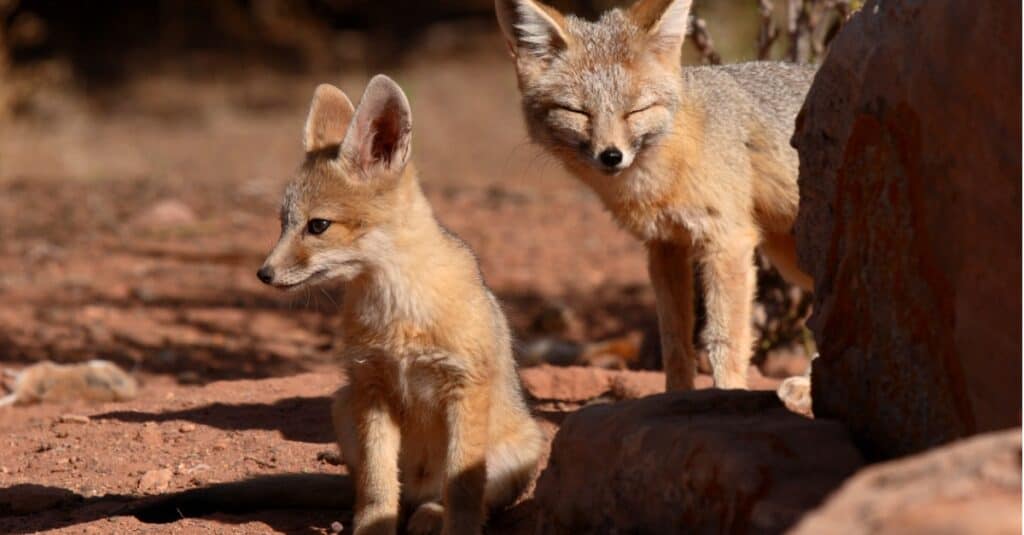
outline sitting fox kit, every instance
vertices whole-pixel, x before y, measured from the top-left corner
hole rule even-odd
[[[305,128],[306,159],[285,194],[281,212],[282,236],[258,273],[262,281],[287,290],[334,279],[347,281],[342,308],[344,364],[350,382],[337,393],[332,407],[334,424],[343,458],[351,470],[356,492],[355,533],[392,533],[397,529],[400,503],[413,513],[407,524],[411,532],[479,533],[487,510],[511,504],[529,484],[543,446],[542,435],[524,403],[514,364],[507,321],[496,300],[483,283],[476,259],[468,247],[438,224],[422,192],[411,162],[411,111],[403,91],[390,79],[380,74],[372,79],[356,109],[341,90],[325,84],[316,89]]]
[[[791,229],[798,207],[797,154],[788,144],[795,118],[813,75],[811,67],[761,62],[715,67],[681,68],[680,56],[692,0],[642,0],[628,9],[608,10],[596,23],[566,15],[533,0],[495,0],[498,20],[514,57],[527,127],[532,139],[559,158],[571,172],[593,189],[620,225],[647,244],[649,272],[656,295],[664,365],[669,390],[693,388],[696,356],[691,339],[694,327],[693,264],[701,269],[708,323],[700,336],[713,367],[714,384],[721,388],[745,388],[751,351],[751,310],[756,283],[753,253],[758,244],[787,279],[808,289],[812,280],[797,268]]]

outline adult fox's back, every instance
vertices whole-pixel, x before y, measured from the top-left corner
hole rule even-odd
[[[789,144],[795,120],[815,73],[815,67],[781,62],[749,62],[729,65],[688,67],[683,69],[682,82],[684,99],[708,112],[698,134],[704,139],[706,160],[713,170],[706,179],[727,181],[731,178],[750,180],[754,189],[752,198],[755,220],[765,232],[788,233],[796,213],[798,194],[795,180],[798,170],[798,154]],[[744,168],[731,172],[728,168],[737,163]]]

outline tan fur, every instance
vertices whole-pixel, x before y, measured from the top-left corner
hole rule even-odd
[[[331,412],[342,455],[352,473],[356,488],[355,533],[393,533],[398,525],[400,504],[413,512],[408,524],[412,532],[479,533],[487,510],[511,504],[528,485],[542,449],[543,439],[523,400],[512,355],[510,333],[500,305],[482,281],[477,261],[468,247],[438,224],[418,182],[415,169],[408,162],[412,118],[403,93],[391,80],[379,75],[370,82],[340,146],[315,147],[286,193],[282,214],[282,236],[263,268],[272,270],[274,285],[293,288],[332,279],[347,280],[342,307],[343,363],[350,382],[336,394]],[[324,233],[312,236],[306,226],[313,217],[332,221]],[[315,116],[307,124],[320,124]]]
[[[712,363],[715,385],[724,388],[744,388],[752,347],[750,311],[755,291],[754,249],[760,244],[786,278],[808,289],[812,280],[798,269],[790,233],[798,205],[796,153],[788,144],[797,111],[814,73],[809,67],[764,63],[682,69],[679,57],[691,0],[642,0],[626,11],[614,8],[592,23],[572,16],[531,18],[530,11],[541,7],[534,0],[495,0],[498,17],[514,55],[527,125],[532,138],[561,159],[576,176],[589,185],[624,228],[648,245],[651,278],[656,292],[668,389],[692,389],[695,352],[690,343],[693,321],[692,262],[701,266],[708,322],[700,336]],[[536,46],[547,33],[566,36],[546,49]],[[621,152],[621,160],[608,162],[601,155],[611,149]]]
[[[96,401],[125,401],[133,399],[137,393],[137,384],[135,379],[111,362],[100,360],[93,360],[85,363],[70,365],[62,365],[47,361],[38,363],[14,374],[12,393],[0,399],[0,406],[16,404],[27,404],[37,402],[63,402],[79,400]]]

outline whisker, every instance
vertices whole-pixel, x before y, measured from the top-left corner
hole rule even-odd
[[[322,294],[337,308],[338,307],[338,303],[331,297],[329,293],[325,288],[321,287],[319,289]]]

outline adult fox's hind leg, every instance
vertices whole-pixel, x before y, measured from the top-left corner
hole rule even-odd
[[[761,245],[761,249],[768,257],[771,263],[779,272],[787,282],[794,284],[806,291],[813,291],[813,279],[799,267],[797,263],[795,238],[790,233],[767,233]]]

